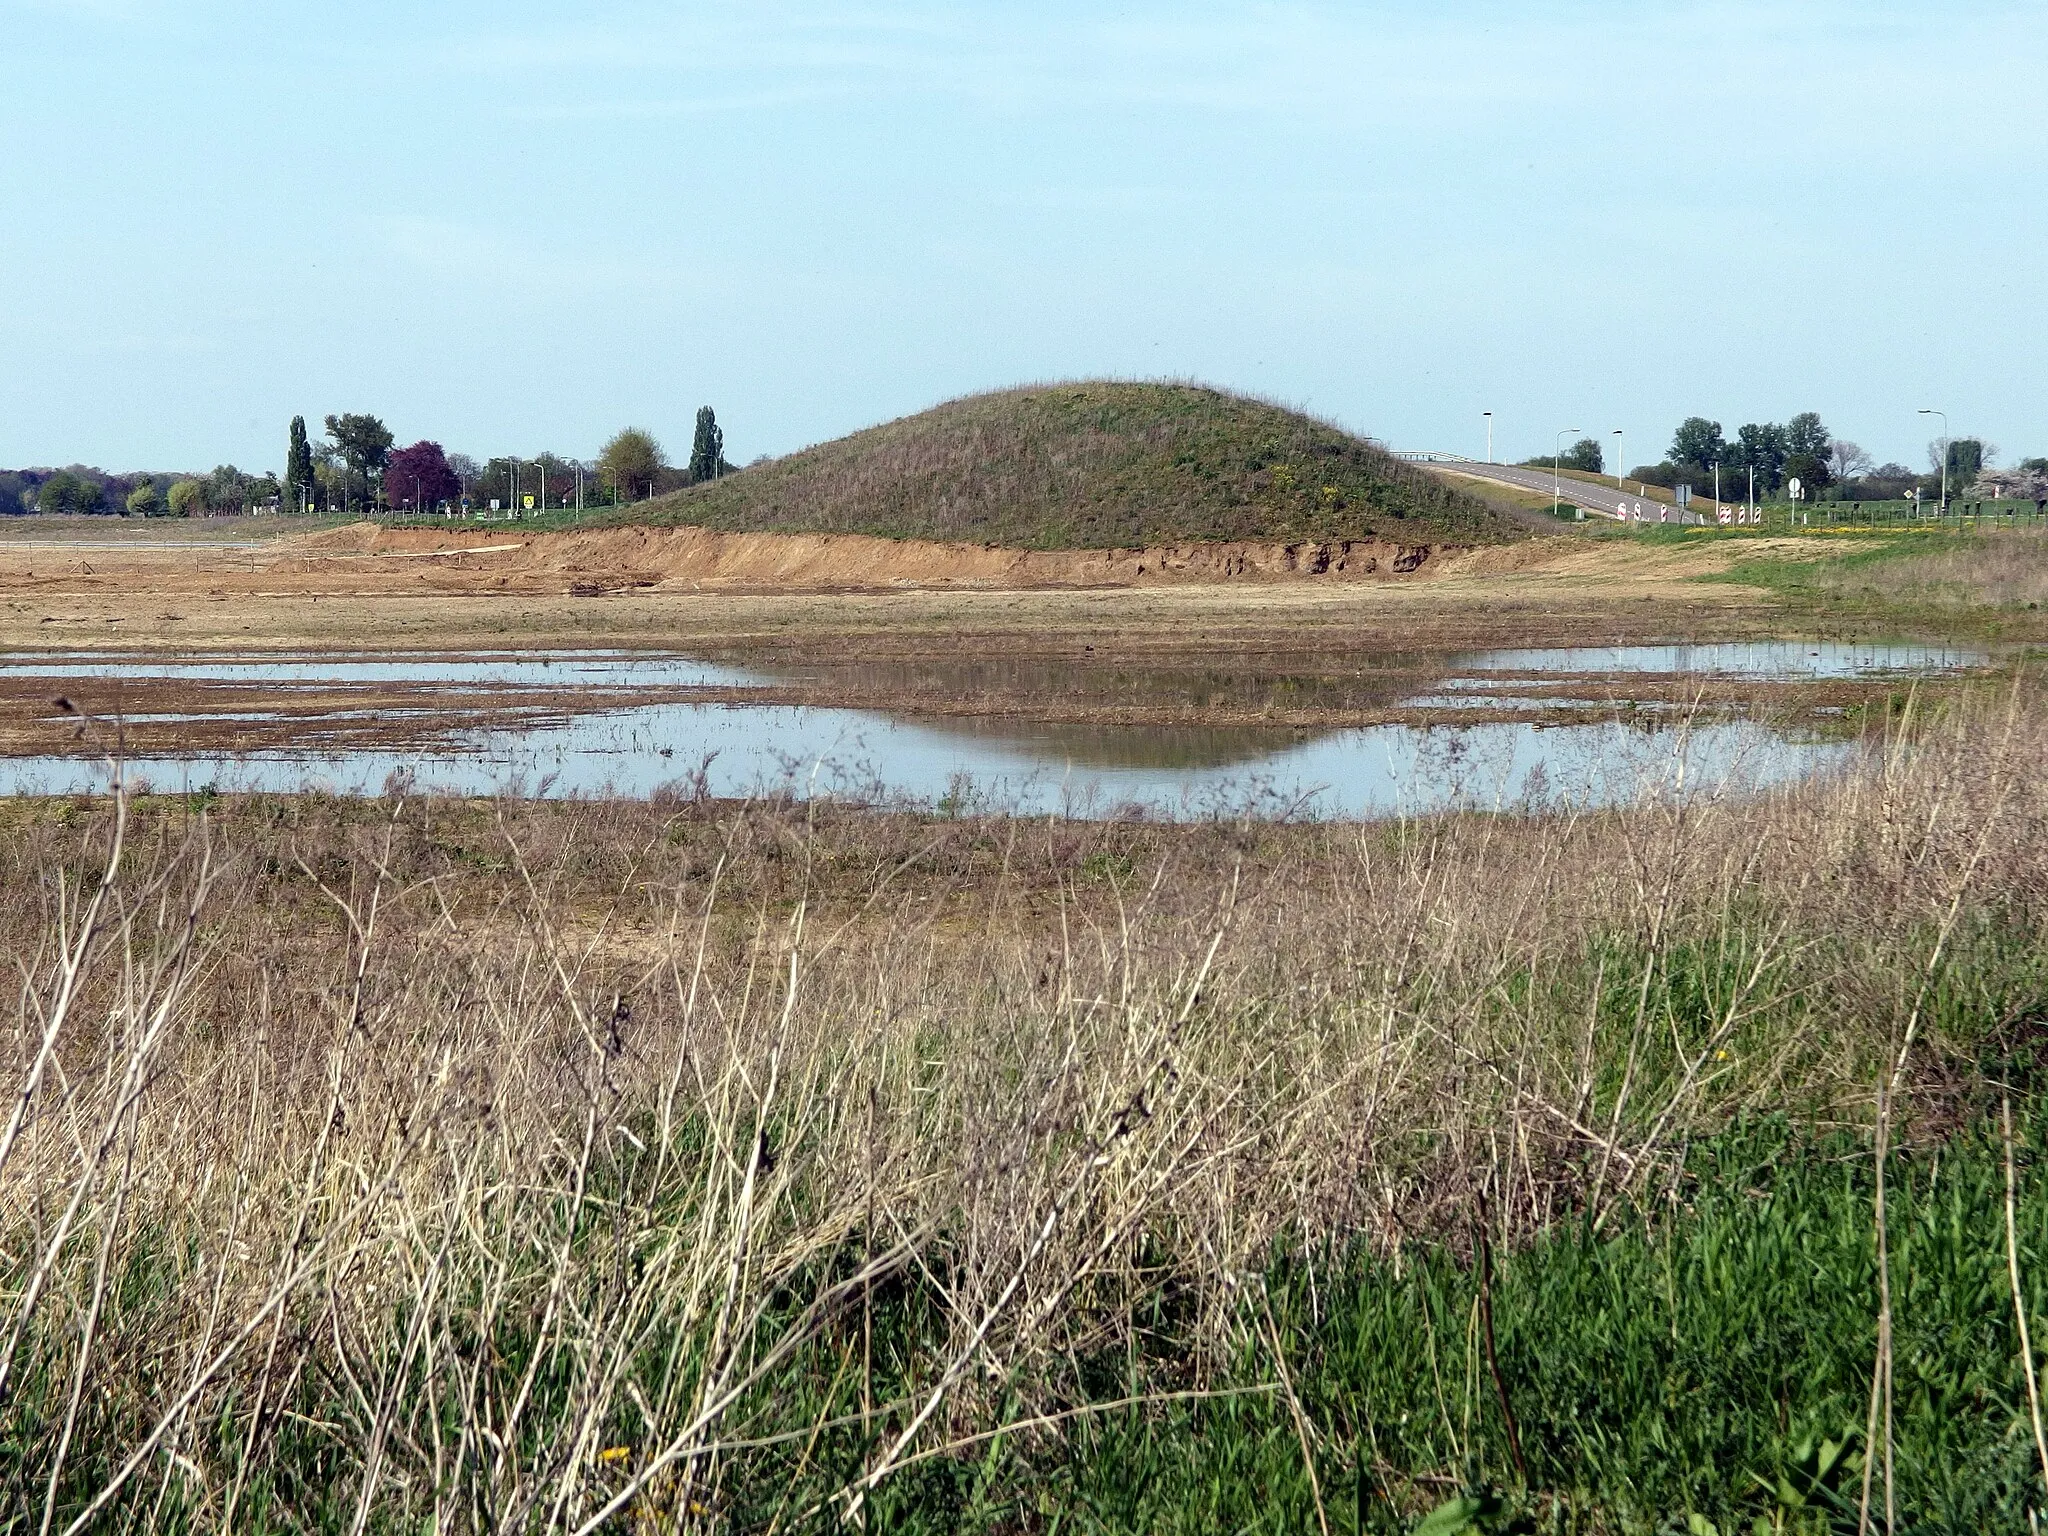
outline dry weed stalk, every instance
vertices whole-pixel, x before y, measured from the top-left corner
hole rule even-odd
[[[1008,1421],[1047,1435],[1079,1411],[1067,1361],[1118,1342],[1135,1302],[1167,1282],[1190,1302],[1186,1394],[1211,1389],[1201,1346],[1276,1333],[1258,1281],[1275,1248],[1436,1236],[1484,1250],[1581,1211],[1603,1220],[1677,1194],[1685,1141],[1743,1111],[1797,1105],[1818,1118],[1867,1114],[1869,1081],[1887,1083],[1885,1126],[1944,1113],[1942,967],[1985,924],[2041,912],[2048,874],[2037,718],[1945,726],[1833,783],[1748,803],[1685,795],[1626,812],[1294,828],[931,823],[788,808],[503,807],[494,824],[456,805],[227,806],[221,825],[112,797],[85,839],[39,812],[13,838],[3,922],[22,962],[0,1196],[0,1480],[46,1531],[81,1531],[117,1501],[152,1522],[234,1525],[253,1505],[313,1497],[315,1472],[346,1490],[333,1524],[591,1531],[617,1518],[699,1529],[723,1522],[753,1458],[850,1432],[864,1449],[836,1507],[851,1512],[899,1472]],[[872,1338],[879,1306],[923,1308],[923,1355],[878,1393]],[[843,1396],[792,1401],[789,1372],[819,1363]],[[1318,1431],[1292,1402],[1305,1453]]]

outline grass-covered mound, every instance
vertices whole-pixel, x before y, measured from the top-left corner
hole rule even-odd
[[[1031,387],[967,397],[612,514],[606,521],[696,525],[725,531],[856,534],[981,543],[1028,549],[1142,547],[1168,543],[1386,538],[1408,543],[1484,543],[1510,537],[1516,525],[1473,496],[1334,426],[1277,406],[1195,385],[1092,382]]]

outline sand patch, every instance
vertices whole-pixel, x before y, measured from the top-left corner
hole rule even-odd
[[[363,523],[287,541],[265,558],[267,571],[320,578],[332,590],[336,563],[433,558],[434,583],[460,589],[475,586],[469,574],[510,590],[728,589],[809,592],[948,587],[1020,589],[1307,580],[1381,580],[1430,574],[1456,551],[1441,546],[1369,540],[1170,545],[1143,549],[1044,551],[842,535],[727,533],[697,528],[619,528],[519,534],[452,528],[392,528]]]

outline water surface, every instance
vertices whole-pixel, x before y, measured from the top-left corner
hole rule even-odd
[[[1458,720],[1460,707],[1551,706],[1551,698],[1489,698],[1472,692],[1502,674],[1597,677],[1609,700],[1625,698],[1629,679],[1682,674],[1776,681],[1951,673],[1987,662],[1981,650],[1836,642],[1508,650],[1456,657],[1374,658],[1374,675],[1406,666],[1416,674],[1414,698],[1444,707],[1444,723],[1330,730],[1025,724],[1012,719],[908,720],[875,710],[698,701],[626,704],[462,732],[446,750],[294,752],[152,758],[133,767],[158,788],[376,793],[397,785],[461,794],[646,795],[669,787],[727,796],[784,791],[878,802],[1039,813],[1196,816],[1247,813],[1369,817],[1467,806],[1604,805],[1683,790],[1743,794],[1844,764],[1858,747],[1742,720],[1688,724],[1667,714],[1629,720],[1616,711],[1567,723]],[[383,656],[139,657],[127,652],[9,656],[6,668],[48,676],[161,677],[208,683],[300,687],[404,683],[489,694],[492,690],[604,690],[773,685],[772,675],[680,657],[597,650],[543,659],[523,652],[413,658]],[[104,767],[75,757],[0,759],[0,793],[73,791],[104,782]]]

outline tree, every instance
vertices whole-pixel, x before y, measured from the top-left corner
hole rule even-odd
[[[716,478],[725,468],[722,431],[717,425],[713,409],[707,405],[699,409],[696,418],[694,440],[688,471],[691,482],[696,483]]]
[[[206,510],[204,487],[200,481],[188,478],[172,483],[166,497],[169,515],[177,517],[187,517]]]
[[[2048,499],[2048,470],[2036,467],[2041,461],[2023,461],[2008,469],[1984,468],[1971,485],[1951,489],[1969,499],[1987,500],[2007,498],[2022,499]]]
[[[275,483],[249,476],[231,464],[218,466],[203,480],[203,495],[207,507],[217,513],[232,513],[244,511],[275,489]]]
[[[604,447],[597,461],[600,480],[605,487],[629,500],[650,494],[657,478],[667,462],[661,446],[650,432],[629,426],[615,435]]]
[[[540,510],[546,510],[552,498],[555,506],[567,505],[576,483],[578,463],[544,450],[532,461],[534,472],[534,488]]]
[[[146,477],[131,490],[125,501],[126,515],[149,518],[162,515],[164,508],[163,498],[152,478]]]
[[[1588,473],[1601,473],[1605,467],[1602,447],[1598,440],[1588,437],[1577,441],[1565,454],[1560,461],[1560,467]]]
[[[1992,456],[1981,440],[1970,438],[1948,440],[1945,450],[1945,463],[1948,485],[1953,489],[1971,484],[1989,463]]]
[[[98,482],[69,469],[55,471],[41,483],[37,495],[37,510],[42,513],[79,515],[100,512],[104,505],[104,489]]]
[[[343,490],[345,506],[352,497],[355,483],[359,478],[367,495],[370,473],[385,467],[394,438],[390,430],[375,416],[358,413],[325,416],[324,422],[327,433],[349,472]]]
[[[303,415],[291,419],[283,498],[290,510],[299,510],[310,505],[314,485],[313,458]]]
[[[1712,464],[1726,461],[1727,451],[1720,424],[1695,415],[1686,419],[1675,432],[1668,457],[1675,465],[1708,469]]]
[[[1740,427],[1737,438],[1723,462],[1733,468],[1754,470],[1757,489],[1761,492],[1775,491],[1781,485],[1787,451],[1785,427],[1770,423],[1751,423]]]
[[[1783,463],[1783,472],[1786,477],[1800,479],[1802,491],[1807,499],[1812,499],[1832,480],[1826,460],[1813,454],[1804,452],[1787,453]]]
[[[1872,457],[1858,445],[1846,439],[1832,439],[1828,446],[1827,461],[1834,480],[1843,481],[1865,473],[1873,466]]]
[[[428,510],[443,502],[456,500],[461,495],[461,485],[439,443],[424,440],[391,454],[385,471],[386,504]]]
[[[1817,413],[1808,411],[1794,415],[1783,429],[1786,456],[1802,455],[1818,461],[1826,461],[1830,451],[1830,437]]]
[[[344,503],[347,472],[333,443],[323,440],[313,445],[315,504],[324,511],[331,512],[341,509]]]

